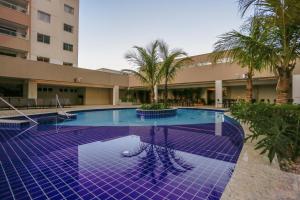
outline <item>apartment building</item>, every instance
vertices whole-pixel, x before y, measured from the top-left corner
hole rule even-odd
[[[134,91],[137,102],[142,102],[149,96],[146,88],[136,77],[116,71],[104,68],[93,70],[78,68],[78,34],[79,0],[0,0],[0,96],[35,99],[54,99],[57,93],[60,97],[69,99],[72,105],[112,104],[116,105],[129,91]],[[170,98],[176,98],[173,91],[194,88],[199,88],[196,94],[208,104],[222,105],[224,99],[241,99],[245,98],[246,75],[247,69],[243,68],[227,59],[220,60],[216,63],[212,62],[209,54],[190,57],[194,60],[182,69],[170,84]],[[254,78],[254,99],[259,100],[269,100],[273,102],[276,97],[276,78],[274,74],[266,70],[260,72],[256,72]],[[300,61],[298,61],[293,76],[291,96],[295,102],[300,103]],[[162,94],[163,85],[158,85],[156,94]]]
[[[12,56],[13,57],[28,58],[30,51],[31,42],[30,31],[31,18],[30,9],[30,0],[0,0],[0,55]]]
[[[0,0],[0,54],[8,56],[17,57],[37,61],[77,67],[78,65],[78,37],[79,15],[79,0]]]

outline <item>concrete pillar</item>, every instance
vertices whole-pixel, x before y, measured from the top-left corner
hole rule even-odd
[[[37,99],[37,83],[31,80],[29,80],[27,84],[27,98],[33,99]]]
[[[156,103],[158,100],[158,89],[157,85],[155,85],[154,90],[154,99]]]
[[[215,83],[215,106],[218,107],[222,107],[223,103],[223,91],[222,84],[222,80],[216,80]]]
[[[292,97],[294,101],[294,103],[299,104],[300,104],[300,76],[298,73],[297,75],[293,75],[292,90]]]
[[[118,105],[119,103],[119,86],[114,86],[113,89],[113,105]]]

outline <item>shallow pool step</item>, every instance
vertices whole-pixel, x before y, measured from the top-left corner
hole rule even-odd
[[[21,129],[25,127],[30,126],[30,123],[32,123],[28,120],[21,120],[5,119],[0,119],[0,129]]]

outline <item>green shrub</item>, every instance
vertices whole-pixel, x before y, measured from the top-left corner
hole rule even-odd
[[[146,110],[156,110],[167,109],[170,107],[162,103],[155,103],[153,104],[143,104],[141,107],[141,109]]]
[[[256,104],[252,104],[241,102],[231,107],[231,112],[235,119],[240,121],[249,125],[251,133],[245,140],[251,139],[251,141],[256,140],[256,149],[261,150],[261,154],[267,153],[269,159],[271,163],[273,159],[276,154],[278,158],[281,161],[287,160],[294,161],[300,156],[300,105],[277,105],[261,103]]]

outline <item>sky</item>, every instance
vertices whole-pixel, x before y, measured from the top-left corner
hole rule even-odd
[[[217,41],[217,37],[221,34],[239,28],[242,24],[242,20],[238,11],[237,0],[80,0],[79,43],[79,67],[93,69],[106,68],[118,70],[133,68],[123,56],[135,45],[140,46],[144,46],[157,39],[163,39],[169,44],[170,48],[180,48],[187,52],[189,56],[207,53],[213,51],[213,44]]]

